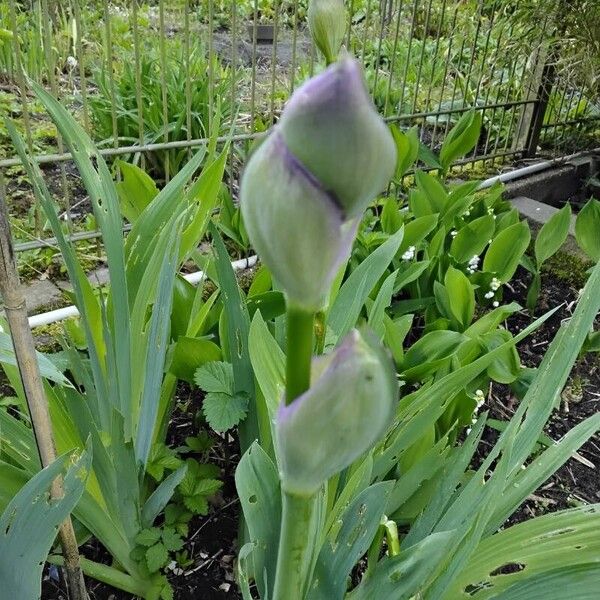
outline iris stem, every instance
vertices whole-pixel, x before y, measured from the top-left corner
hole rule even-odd
[[[302,496],[282,490],[282,516],[275,581],[273,595],[273,600],[303,600],[307,584],[307,580],[310,564],[309,532],[316,502],[317,495]],[[285,400],[288,405],[310,388],[311,364],[313,351],[314,313],[292,306],[288,306],[287,315],[287,348],[286,371],[286,390]]]
[[[290,306],[287,312],[287,351],[286,374],[286,403],[289,404],[295,399],[306,391],[310,386],[310,375],[313,344],[314,313]]]
[[[312,528],[311,524],[314,515],[317,495],[301,496],[282,490],[282,519],[273,600],[303,600],[308,584],[307,580],[311,564],[310,550],[308,541],[311,537],[309,533]]]

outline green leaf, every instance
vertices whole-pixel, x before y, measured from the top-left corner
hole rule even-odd
[[[427,373],[433,370],[438,366],[439,362],[446,359],[456,352],[457,348],[464,340],[464,336],[460,333],[448,330],[441,330],[439,331],[433,331],[425,335],[416,342],[406,351],[402,367],[404,372],[403,375],[411,379],[423,377]]]
[[[395,557],[386,556],[380,560],[372,576],[364,579],[358,587],[348,595],[348,600],[407,600],[420,597],[422,592],[443,566],[445,556],[453,539],[453,532],[442,532],[429,536],[417,544],[405,549]]]
[[[279,477],[276,466],[262,448],[255,441],[242,457],[235,472],[235,482],[248,532],[248,540],[252,545],[250,561],[253,566],[253,573],[261,598],[270,598],[275,575],[281,518],[281,499]]]
[[[475,147],[480,134],[482,120],[481,113],[474,110],[470,110],[464,114],[455,126],[453,127],[444,140],[440,153],[440,162],[444,170],[448,169],[452,162],[465,155]]]
[[[448,200],[448,194],[443,185],[437,177],[419,170],[415,174],[415,180],[418,188],[427,199],[432,213],[444,213]]]
[[[56,536],[58,527],[75,507],[83,493],[90,464],[91,455],[86,451],[74,464],[70,464],[73,455],[68,454],[60,457],[48,467],[40,471],[23,486],[10,502],[0,517],[0,579],[2,586],[2,597],[23,600],[38,600],[41,595],[41,579],[44,564]],[[66,470],[66,475],[63,481],[65,494],[58,500],[48,502],[48,495],[52,482]]]
[[[214,361],[206,364],[201,367],[196,371],[194,379],[196,384],[204,391],[208,393],[221,393],[229,395],[234,395],[233,366],[229,363]]]
[[[492,215],[486,215],[472,221],[461,227],[452,241],[450,248],[450,254],[460,263],[466,262],[474,256],[480,255],[483,251],[494,234],[495,222]]]
[[[347,580],[352,570],[362,555],[366,553],[380,523],[390,493],[394,482],[375,483],[358,494],[328,532],[316,563],[313,583],[308,594],[308,600],[327,600],[343,597],[347,586]],[[337,550],[343,547],[343,551]]]
[[[159,192],[152,178],[143,170],[135,165],[126,162],[118,159],[115,163],[119,168],[122,180],[116,183],[116,187],[120,202],[121,211],[123,215],[130,223],[134,223],[143,211],[150,203]]]
[[[575,233],[577,242],[587,255],[594,261],[600,261],[600,201],[596,199],[592,198],[586,204],[578,214],[575,226]]]
[[[161,542],[148,548],[145,554],[148,570],[152,573],[156,572],[166,565],[169,559],[168,552],[166,548]]]
[[[396,233],[402,226],[403,222],[403,218],[398,208],[398,204],[394,197],[388,197],[384,204],[380,219],[382,231],[390,235]]]
[[[64,386],[73,387],[70,382],[56,367],[50,358],[44,354],[36,351],[37,360],[40,370],[40,375],[44,378]],[[0,363],[17,367],[17,363],[12,342],[11,336],[4,332],[0,331]]]
[[[211,340],[203,338],[180,336],[172,347],[172,352],[168,366],[168,370],[179,379],[190,383],[195,381],[195,374],[207,364],[212,364],[220,360],[222,357],[221,349]]]
[[[208,510],[208,502],[206,497],[202,495],[198,495],[196,496],[184,496],[183,500],[186,507],[194,514],[203,515],[207,514]]]
[[[145,547],[149,547],[154,545],[160,540],[161,536],[161,529],[154,527],[150,528],[144,529],[135,537],[135,542],[140,545]]]
[[[438,222],[438,214],[429,214],[424,216],[415,218],[406,224],[404,230],[404,236],[398,252],[401,253],[405,251],[409,246],[418,246],[421,241],[435,228]]]
[[[165,547],[168,551],[177,551],[182,549],[184,545],[183,541],[180,535],[174,528],[170,527],[165,527],[162,532],[162,540]]]
[[[385,311],[390,305],[394,290],[394,285],[399,271],[393,271],[384,281],[369,312],[368,323],[373,332],[382,339],[385,331],[384,322]]]
[[[521,258],[528,246],[531,236],[529,227],[525,221],[510,226],[502,231],[494,238],[487,251],[483,263],[483,270],[489,273],[493,273],[502,283],[509,281],[514,274],[519,264]]]
[[[563,208],[553,215],[541,228],[536,237],[534,247],[536,260],[539,268],[539,266],[558,251],[565,241],[568,235],[571,218],[571,207],[567,203]]]
[[[234,376],[234,389],[236,393],[245,395],[249,398],[254,398],[255,394],[254,383],[254,375],[250,359],[248,344],[250,321],[248,310],[240,289],[225,245],[215,226],[211,223],[209,228],[213,241],[216,258],[215,264],[218,276],[218,282],[222,295],[224,304],[221,323],[224,334],[220,338],[224,356],[232,363]],[[255,402],[250,402],[246,407],[249,411],[246,419],[241,425],[239,431],[242,452],[259,436],[258,421]]]
[[[211,496],[215,494],[218,490],[222,488],[223,482],[219,480],[213,479],[201,479],[196,485],[194,491],[194,495],[200,495]]]
[[[418,135],[418,129],[416,126],[411,128],[406,132],[401,131],[394,123],[390,127],[396,145],[397,153],[397,161],[395,174],[395,178],[399,180],[414,164],[418,157],[419,153],[420,143]]]
[[[329,313],[328,324],[341,339],[356,323],[366,300],[370,293],[385,271],[397,252],[403,236],[402,228],[373,252],[357,267],[343,284]]]
[[[183,479],[187,471],[187,465],[184,464],[164,479],[151,495],[145,503],[142,510],[142,521],[145,526],[149,527],[171,499],[175,489]]]
[[[473,288],[469,280],[463,272],[450,266],[447,271],[445,277],[445,286],[447,291],[450,309],[453,315],[457,320],[463,330],[467,328],[473,319],[475,304],[475,297]]]
[[[599,577],[597,558],[600,551],[600,538],[597,534],[600,523],[600,504],[540,516],[508,528],[482,541],[475,550],[470,560],[447,592],[449,598],[471,598],[465,589],[479,588],[476,597],[485,600],[500,598],[507,600],[531,598],[571,598],[580,600],[597,597]],[[580,576],[594,564],[596,576],[591,579],[586,579],[581,594],[574,595],[571,588],[561,588],[559,595],[554,594],[553,588],[556,584],[554,574],[562,571],[565,575],[573,567],[581,567]],[[543,574],[551,575],[546,583]],[[568,577],[575,583],[578,577]],[[520,590],[518,594],[512,595],[516,590]]]
[[[245,418],[248,410],[248,397],[238,393],[234,396],[225,393],[211,392],[205,396],[203,403],[203,412],[210,426],[217,432],[224,432],[239,424],[241,420]]]

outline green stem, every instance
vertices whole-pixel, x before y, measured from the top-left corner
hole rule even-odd
[[[313,346],[313,335],[314,313],[290,306],[287,312],[287,350],[286,373],[286,403],[289,404],[308,389],[310,385],[310,375]]]
[[[300,496],[282,491],[282,524],[281,528],[273,600],[303,600],[307,586],[307,579],[310,568],[310,558],[307,554],[307,543],[317,495],[307,496]]]
[[[307,581],[310,565],[309,548],[307,542],[317,496],[300,496],[289,493],[282,489],[282,516],[275,581],[274,585],[273,600],[302,600],[307,586]],[[289,404],[310,388],[311,364],[313,345],[314,313],[305,311],[293,306],[288,306],[287,315],[286,403]]]

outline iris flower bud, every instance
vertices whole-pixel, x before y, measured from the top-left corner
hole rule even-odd
[[[315,493],[322,483],[345,468],[373,446],[392,422],[398,393],[398,386],[391,360],[380,345],[368,342],[354,329],[344,339],[338,348],[330,354],[313,359],[312,380],[311,388],[288,405],[281,403],[277,418],[277,445],[282,485],[287,492],[299,495],[309,495]]]
[[[358,63],[349,58],[333,65],[298,89],[289,102],[279,123],[248,161],[241,182],[241,208],[250,240],[263,261],[283,288],[292,303],[307,310],[315,311],[324,307],[333,278],[350,253],[359,218],[369,203],[388,183],[394,171],[396,159],[396,148],[390,132],[377,113],[367,92]]]
[[[315,44],[323,54],[328,65],[334,62],[339,52],[344,37],[346,26],[346,14],[343,0],[310,0],[308,11],[308,23],[311,34]]]

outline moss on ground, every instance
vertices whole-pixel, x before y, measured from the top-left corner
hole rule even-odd
[[[542,271],[548,275],[552,276],[578,290],[583,288],[588,278],[588,271],[592,263],[578,256],[570,253],[560,251],[546,261],[542,267]]]

